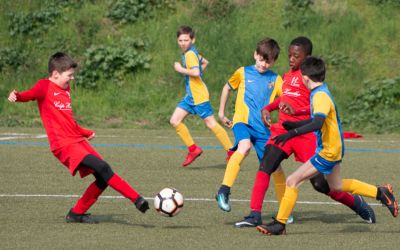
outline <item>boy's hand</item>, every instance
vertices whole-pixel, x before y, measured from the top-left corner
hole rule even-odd
[[[232,122],[231,120],[230,120],[222,114],[219,114],[219,118],[224,126],[229,127],[227,128],[231,128],[233,123]]]
[[[283,112],[290,115],[294,115],[295,114],[295,110],[292,107],[292,106],[285,102],[281,101],[279,104],[279,109]]]
[[[10,102],[16,102],[17,98],[17,93],[19,93],[15,90],[14,90],[10,92],[8,99]]]
[[[87,138],[89,141],[95,138],[95,133],[93,132],[92,134],[87,137]]]
[[[175,70],[180,73],[181,73],[183,67],[182,66],[179,62],[175,62],[174,65]]]
[[[263,108],[261,112],[262,120],[265,126],[269,128],[271,125],[272,124],[271,119],[270,112],[268,110],[264,109]]]

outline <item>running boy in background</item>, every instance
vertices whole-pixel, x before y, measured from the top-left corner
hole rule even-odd
[[[310,92],[302,82],[302,77],[300,67],[306,57],[312,55],[312,43],[307,37],[298,37],[291,41],[288,50],[288,55],[290,70],[283,75],[283,80],[282,95],[272,103],[266,106],[262,111],[262,119],[266,126],[270,128],[271,132],[271,138],[286,133],[286,129],[281,125],[285,121],[300,121],[310,118]],[[257,173],[255,179],[250,202],[250,215],[235,223],[235,227],[254,227],[262,223],[261,214],[264,197],[269,188],[270,178],[272,173],[274,181],[277,199],[280,203],[285,191],[285,176],[280,166],[282,161],[294,153],[295,161],[303,163],[310,159],[315,154],[316,144],[316,136],[312,133],[308,133],[292,139],[284,145],[276,145],[272,139],[269,139],[265,149],[263,160]],[[323,175],[321,174],[310,179],[310,181],[316,191],[320,192],[345,205],[352,209],[368,223],[375,223],[375,214],[371,207],[365,202],[361,196],[354,196],[348,193],[331,191]],[[279,109],[278,123],[271,125],[270,112]]]
[[[202,71],[206,68],[208,61],[199,54],[193,45],[195,41],[195,34],[191,27],[183,26],[177,30],[177,41],[182,53],[182,64],[175,62],[174,66],[175,70],[185,76],[186,95],[178,104],[170,119],[170,124],[175,128],[177,133],[188,148],[188,153],[186,158],[182,165],[185,167],[192,163],[195,159],[201,155],[203,151],[200,147],[196,145],[187,127],[183,122],[184,118],[190,114],[194,114],[197,115],[204,120],[205,124],[215,135],[227,152],[233,146],[227,133],[221,125],[219,125],[213,115],[213,110],[210,103],[208,90],[206,85],[202,79]]]
[[[341,124],[337,109],[331,94],[326,84],[323,82],[325,78],[325,64],[321,59],[314,57],[307,57],[301,67],[302,77],[304,85],[311,91],[310,100],[311,119],[296,122],[286,121],[282,124],[288,131],[285,133],[272,138],[277,145],[285,146],[286,144],[302,135],[315,131],[317,138],[317,148],[315,153],[311,158],[288,177],[286,181],[286,189],[280,205],[277,217],[269,224],[257,226],[257,228],[260,232],[271,235],[280,235],[285,233],[286,222],[296,203],[298,193],[298,189],[303,182],[321,173],[325,175],[330,190],[338,192],[341,191],[348,192],[376,199],[380,201],[386,206],[395,218],[398,214],[398,202],[393,195],[392,186],[388,184],[378,187],[353,179],[342,179],[340,175],[340,164],[343,158],[344,152],[344,142]]]
[[[49,78],[39,80],[31,89],[23,92],[11,91],[8,98],[9,102],[24,102],[36,100],[43,125],[46,131],[51,151],[56,158],[69,169],[69,172],[74,176],[78,172],[82,178],[92,173],[96,180],[91,183],[77,203],[68,213],[66,217],[66,222],[85,223],[93,224],[97,222],[90,215],[86,213],[89,209],[108,186],[110,186],[135,204],[136,208],[144,214],[149,207],[148,202],[135,191],[128,183],[115,173],[111,168],[87,141],[93,139],[95,135],[94,131],[83,128],[76,122],[73,115],[70,94],[70,81],[74,79],[74,74],[77,63],[72,60],[66,53],[58,52],[50,57],[48,65]]]
[[[240,165],[249,152],[253,144],[256,151],[258,159],[260,163],[264,153],[264,146],[270,136],[270,131],[262,122],[260,113],[262,108],[267,104],[271,103],[275,98],[281,94],[282,84],[282,78],[270,69],[279,56],[280,49],[278,43],[274,40],[270,38],[265,38],[257,44],[254,54],[255,65],[248,66],[239,68],[230,78],[223,88],[220,100],[219,117],[223,124],[228,127],[233,126],[233,131],[236,141],[232,150],[235,151],[228,161],[223,181],[217,195],[218,206],[223,210],[228,212],[232,209],[229,200],[230,191],[237,177],[240,170]],[[231,90],[238,90],[235,106],[235,111],[232,122],[225,115],[225,107]]]

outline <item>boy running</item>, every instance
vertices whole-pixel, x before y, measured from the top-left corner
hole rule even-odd
[[[215,135],[228,153],[232,145],[232,144],[228,135],[221,125],[219,125],[213,115],[213,110],[210,103],[208,90],[206,85],[202,79],[202,72],[206,67],[208,62],[204,57],[200,56],[193,44],[195,43],[195,34],[191,27],[183,26],[177,30],[177,41],[182,53],[182,64],[175,62],[174,66],[175,70],[185,76],[186,95],[178,104],[170,119],[170,124],[175,128],[176,132],[188,148],[188,153],[185,160],[182,165],[185,167],[192,163],[195,159],[201,155],[203,151],[200,147],[196,145],[187,127],[183,122],[184,118],[190,114],[198,115],[200,118],[204,120],[205,124]]]
[[[259,161],[261,161],[264,151],[264,147],[270,135],[270,131],[262,122],[260,113],[262,108],[273,101],[275,97],[281,95],[282,82],[282,78],[270,69],[279,56],[280,49],[278,43],[274,40],[270,38],[265,38],[257,44],[256,50],[254,54],[255,65],[248,66],[239,68],[230,78],[223,88],[220,100],[219,117],[223,124],[228,127],[233,126],[233,131],[236,141],[232,150],[235,151],[228,162],[222,184],[217,194],[217,198],[218,206],[224,211],[228,212],[232,209],[229,200],[230,190],[239,173],[241,163],[249,152],[253,144],[256,151]],[[235,107],[235,113],[233,117],[233,122],[225,116],[225,107],[231,90],[238,90]]]
[[[280,235],[285,233],[286,222],[296,203],[298,193],[298,189],[303,182],[321,173],[325,175],[329,188],[333,191],[340,191],[349,192],[368,197],[375,198],[388,208],[391,214],[396,218],[398,214],[398,202],[393,195],[392,186],[388,184],[378,187],[353,179],[342,179],[340,175],[340,164],[343,158],[344,152],[344,143],[341,125],[337,109],[331,94],[328,89],[327,85],[323,82],[325,78],[325,64],[321,59],[314,57],[307,57],[301,67],[302,76],[304,85],[311,91],[310,100],[311,119],[296,122],[286,121],[282,124],[288,131],[285,133],[272,138],[277,145],[284,146],[292,140],[310,132],[315,131],[317,138],[317,148],[315,153],[311,158],[288,177],[286,181],[286,190],[281,202],[277,217],[269,224],[257,226],[257,229],[261,232],[270,235]]]
[[[73,208],[68,213],[66,217],[66,222],[85,223],[93,224],[98,222],[86,213],[89,209],[108,186],[110,186],[135,204],[136,208],[144,214],[149,207],[148,202],[135,191],[128,183],[115,173],[111,168],[87,141],[92,139],[96,136],[93,131],[81,127],[76,121],[73,116],[70,92],[70,81],[74,79],[74,74],[77,63],[72,60],[66,53],[58,52],[51,56],[48,64],[49,78],[39,80],[31,89],[23,92],[11,91],[8,98],[9,102],[24,102],[36,100],[43,125],[47,134],[51,152],[61,163],[65,165],[73,177],[78,172],[82,178],[92,173],[96,180],[89,186]]]

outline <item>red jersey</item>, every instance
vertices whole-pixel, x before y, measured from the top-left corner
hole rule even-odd
[[[85,140],[84,137],[88,137],[94,132],[83,128],[78,125],[73,116],[70,94],[70,88],[63,89],[48,79],[40,79],[31,89],[17,94],[17,101],[21,102],[25,102],[33,100],[37,100],[38,107],[44,128],[45,128],[50,146],[51,151],[61,148],[67,145]]]
[[[303,84],[301,70],[294,71],[290,70],[290,71],[284,74],[283,77],[282,95],[280,96],[280,100],[289,104],[296,112],[302,110],[309,110],[301,115],[290,115],[280,111],[279,114],[279,118],[278,122],[280,126],[284,121],[299,121],[309,119],[310,117],[309,109],[310,105],[310,92],[308,88]]]

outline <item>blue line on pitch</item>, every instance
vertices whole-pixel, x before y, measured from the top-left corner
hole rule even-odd
[[[149,148],[168,149],[185,149],[188,147],[181,145],[170,145],[148,144],[108,144],[96,143],[92,143],[93,147],[116,148],[141,148],[145,149]],[[346,147],[346,152],[362,152],[371,153],[369,152],[378,153],[400,153],[400,149],[379,149],[357,148],[350,148]],[[33,146],[48,147],[48,142],[16,142],[14,141],[10,142],[0,141],[0,145],[20,145]],[[211,146],[199,145],[204,149],[223,149],[223,146]]]

